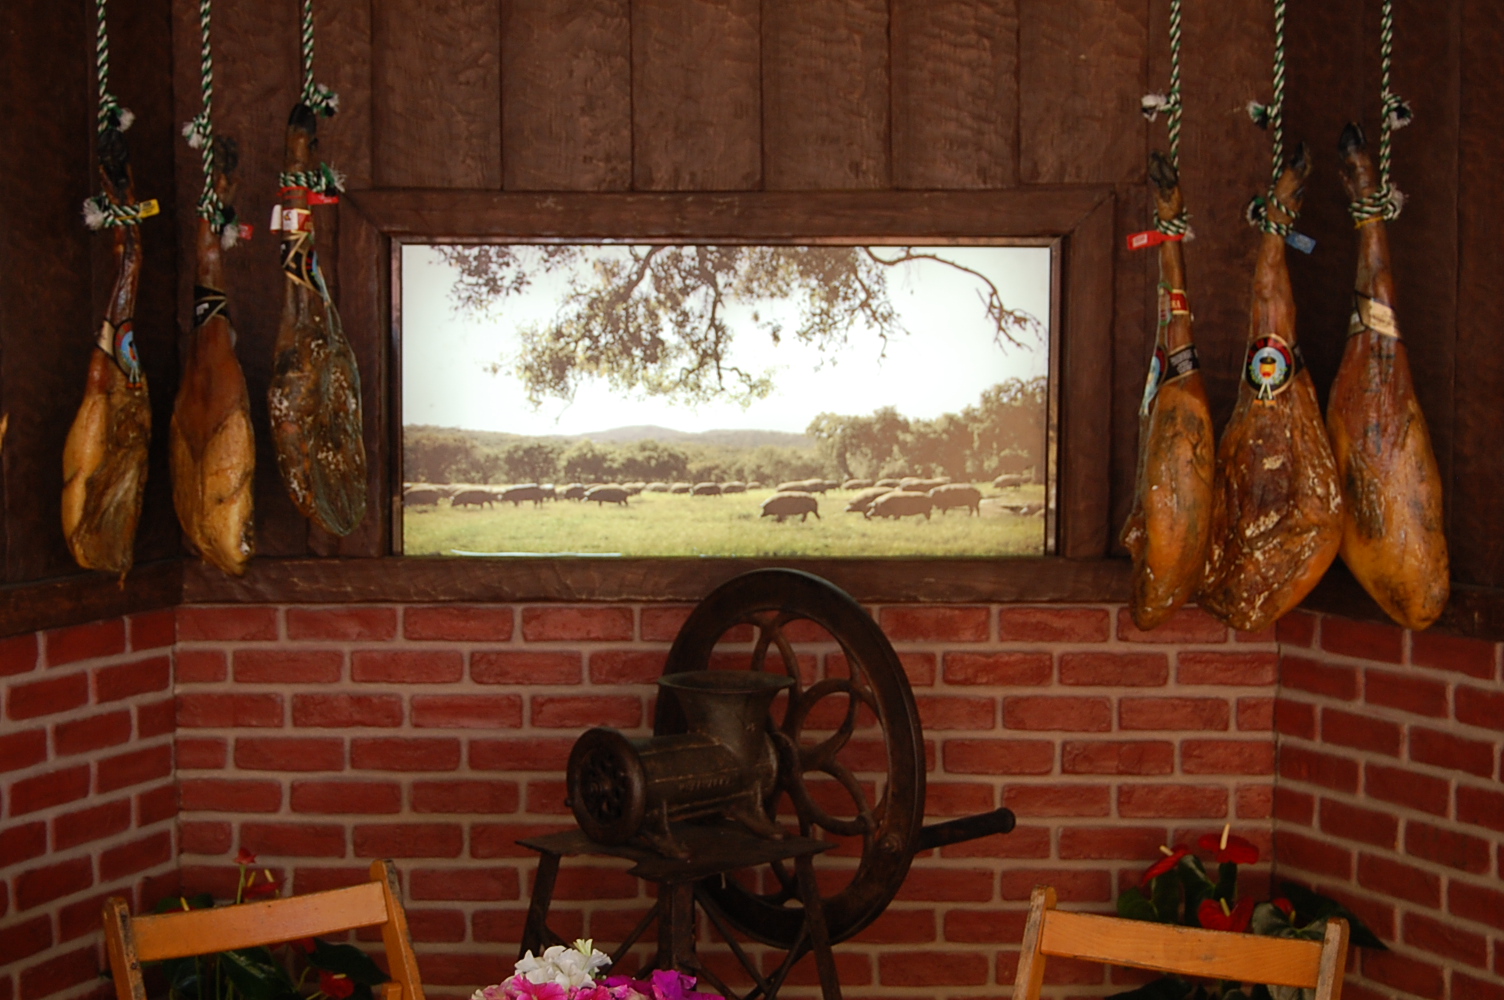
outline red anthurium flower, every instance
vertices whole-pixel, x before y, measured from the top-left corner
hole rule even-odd
[[[306,954],[312,954],[316,949],[316,942],[314,938],[310,937],[297,940],[292,943]]]
[[[1293,904],[1286,898],[1280,897],[1271,900],[1271,904],[1279,909],[1285,914],[1287,918],[1292,918],[1294,914]]]
[[[279,883],[268,875],[265,880],[253,883],[247,882],[243,895],[245,900],[249,900],[273,895],[278,891]]]
[[[1141,878],[1140,886],[1145,886],[1155,878],[1172,870],[1179,864],[1180,860],[1190,853],[1189,849],[1183,846],[1178,846],[1172,850],[1161,848],[1162,851],[1167,851],[1166,855],[1150,867]]]
[[[1203,850],[1216,852],[1217,863],[1254,864],[1259,860],[1259,848],[1246,839],[1231,834],[1224,830],[1221,834],[1211,833],[1202,836],[1198,841],[1198,846]]]
[[[354,982],[344,975],[333,973],[327,970],[319,970],[319,987],[322,992],[335,1000],[343,1000],[353,994],[355,987]]]
[[[1240,900],[1229,912],[1223,901],[1212,899],[1203,900],[1198,910],[1198,919],[1201,926],[1207,929],[1241,932],[1246,931],[1250,923],[1255,904],[1251,897]]]
[[[256,864],[257,860],[257,856],[242,846],[234,860],[237,865],[244,866],[250,866]]]

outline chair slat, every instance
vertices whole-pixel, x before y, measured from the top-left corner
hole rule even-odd
[[[353,928],[386,923],[388,916],[382,883],[370,882],[355,886],[282,899],[267,900],[203,910],[137,917],[132,922],[138,960],[145,962],[248,947],[324,935]]]
[[[1315,941],[1272,938],[1144,922],[1055,910],[1047,911],[1039,950],[1046,955],[1077,958],[1102,963],[1132,966],[1235,981],[1306,987],[1316,987],[1323,947]]]

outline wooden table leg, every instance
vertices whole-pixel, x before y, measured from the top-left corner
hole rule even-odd
[[[841,993],[829,935],[818,886],[816,882],[811,856],[805,855],[797,858],[795,862],[800,897],[804,904],[805,922],[821,985],[823,1000],[841,1000]]]
[[[529,951],[540,955],[547,940],[555,936],[547,927],[547,920],[560,863],[560,855],[543,852],[540,857],[531,899],[519,948],[519,960]]]
[[[659,940],[655,967],[695,974],[700,970],[695,948],[695,924],[694,884],[690,882],[667,882],[659,884],[658,910],[659,914],[658,932]]]

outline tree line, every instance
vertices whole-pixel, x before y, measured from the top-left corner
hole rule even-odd
[[[404,478],[410,482],[446,483],[752,481],[767,483],[819,477],[837,479],[897,476],[947,476],[957,481],[986,482],[1003,473],[1042,472],[1047,422],[1045,378],[1011,379],[985,390],[976,404],[929,420],[904,417],[894,406],[883,407],[866,416],[819,414],[805,433],[816,441],[813,448],[771,445],[740,448],[695,442],[669,443],[648,439],[625,443],[606,443],[557,437],[526,437],[425,426],[404,427]]]

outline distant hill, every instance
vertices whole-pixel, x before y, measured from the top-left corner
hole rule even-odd
[[[804,448],[814,447],[813,440],[802,434],[764,430],[716,429],[700,432],[685,432],[654,425],[638,425],[584,433],[572,437],[591,440],[600,443],[628,443],[640,440],[656,440],[662,442],[696,443],[746,448],[768,445]]]
[[[768,445],[806,449],[813,448],[816,442],[802,434],[764,430],[716,429],[699,432],[686,432],[654,425],[636,425],[570,435],[544,435],[540,437],[559,440],[589,440],[604,444],[618,444],[650,439],[665,443],[705,444],[739,448],[751,448]],[[426,432],[447,431],[461,433],[482,446],[498,446],[527,436],[499,432],[437,427],[429,425],[410,425],[404,430]]]

